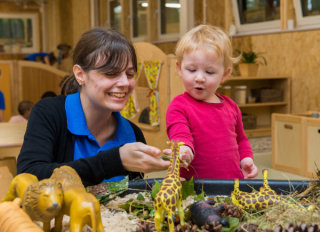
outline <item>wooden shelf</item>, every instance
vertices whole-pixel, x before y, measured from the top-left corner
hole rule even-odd
[[[261,102],[242,104],[238,104],[239,108],[240,108],[242,113],[250,115],[256,115],[256,120],[257,128],[255,129],[245,130],[247,137],[252,137],[271,136],[271,115],[274,113],[291,113],[291,78],[284,76],[258,76],[252,77],[231,76],[222,84],[231,86],[231,99],[232,97],[232,91],[234,91],[234,87],[238,85],[243,85],[247,86],[247,96],[250,94],[252,89],[259,89],[268,88],[281,89],[283,94],[283,100],[275,102]]]
[[[237,105],[241,108],[250,107],[258,107],[273,106],[278,106],[285,105],[289,104],[285,101],[281,101],[283,102],[271,102],[257,103],[253,103],[241,104]]]
[[[269,80],[276,79],[287,79],[290,77],[280,76],[265,76],[249,77],[236,76],[232,76],[228,78],[227,78],[225,82],[239,80],[239,81],[250,80],[266,80],[271,79]]]

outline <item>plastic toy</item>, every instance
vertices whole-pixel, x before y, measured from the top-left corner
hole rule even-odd
[[[3,232],[22,232],[20,231],[27,232],[43,232],[43,230],[33,222],[32,221],[28,215],[20,208],[21,200],[20,198],[16,198],[13,202],[6,202],[0,203],[0,231]]]
[[[50,221],[60,212],[63,200],[63,196],[62,189],[61,185],[50,179],[45,179],[39,182],[36,176],[27,173],[23,173],[16,176],[12,181],[10,185],[9,190],[7,194],[1,201],[12,201],[17,198],[21,198],[22,202],[22,207],[25,212],[29,215],[32,220],[41,221],[43,222],[43,228],[45,232],[50,231]]]
[[[234,190],[231,194],[231,198],[233,203],[240,207],[241,209],[250,210],[258,210],[265,209],[271,206],[280,202],[280,196],[273,190],[269,187],[267,176],[268,178],[268,170],[264,168],[263,173],[263,185],[258,192],[247,193],[239,190],[239,179],[235,179],[234,182]]]
[[[170,165],[168,169],[168,172],[166,176],[163,180],[160,189],[155,198],[155,205],[154,203],[155,211],[155,225],[157,232],[161,231],[163,220],[164,222],[165,210],[168,215],[168,219],[169,231],[172,232],[174,231],[174,216],[177,206],[179,213],[180,219],[180,223],[183,228],[184,224],[184,213],[182,205],[182,185],[180,181],[180,173],[179,146],[185,143],[179,142],[171,141],[171,154]]]
[[[63,166],[59,168],[56,168],[50,178],[61,184],[62,186],[64,196],[63,201],[63,206],[60,213],[56,218],[55,223],[55,231],[62,231],[62,220],[64,215],[70,215],[70,232],[81,232],[84,225],[87,224],[92,227],[92,231],[99,232],[105,232],[102,223],[100,209],[100,205],[94,194],[88,193],[83,185],[81,180],[76,171],[72,168],[68,166]]]

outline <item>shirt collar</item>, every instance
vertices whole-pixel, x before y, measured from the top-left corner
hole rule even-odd
[[[85,116],[82,107],[80,97],[80,93],[79,91],[73,94],[67,95],[65,104],[65,108],[67,117],[67,125],[68,129],[72,134],[79,135],[85,135],[91,137],[92,135],[87,126]],[[116,134],[113,140],[108,142],[120,144],[130,142],[135,142],[135,135],[133,130],[131,126],[127,120],[121,116],[120,112],[113,112],[117,123],[117,127]]]
[[[65,103],[65,107],[67,119],[67,125],[68,129],[72,134],[81,135],[89,135],[91,134],[87,127],[86,122],[85,116],[82,107],[80,97],[80,92],[78,91],[79,92],[73,94],[67,95]]]

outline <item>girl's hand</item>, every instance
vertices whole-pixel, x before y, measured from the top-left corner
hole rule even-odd
[[[180,150],[179,157],[181,161],[181,167],[186,168],[189,166],[193,159],[193,153],[192,149],[189,146],[183,145],[181,147],[180,145]]]
[[[166,161],[160,158],[160,153],[162,152],[158,148],[144,144],[140,142],[135,142],[133,143],[129,143],[124,145],[119,149],[121,161],[124,168],[128,171],[147,173],[152,172],[158,171],[165,170],[169,167],[170,163],[169,161]]]
[[[240,163],[241,170],[243,174],[245,179],[251,179],[255,178],[258,174],[258,172],[257,168],[254,163],[252,159],[252,158],[247,157],[247,158],[242,159]]]

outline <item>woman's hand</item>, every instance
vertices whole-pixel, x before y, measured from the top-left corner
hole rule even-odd
[[[164,160],[160,158],[161,150],[155,147],[144,144],[140,142],[133,143],[129,143],[124,145],[119,149],[120,155],[124,168],[128,171],[147,173],[152,172],[164,170],[168,169],[170,162]]]
[[[240,163],[241,170],[243,174],[245,179],[251,179],[255,178],[258,174],[258,172],[257,168],[254,163],[252,158],[247,157],[247,158],[242,159]]]

